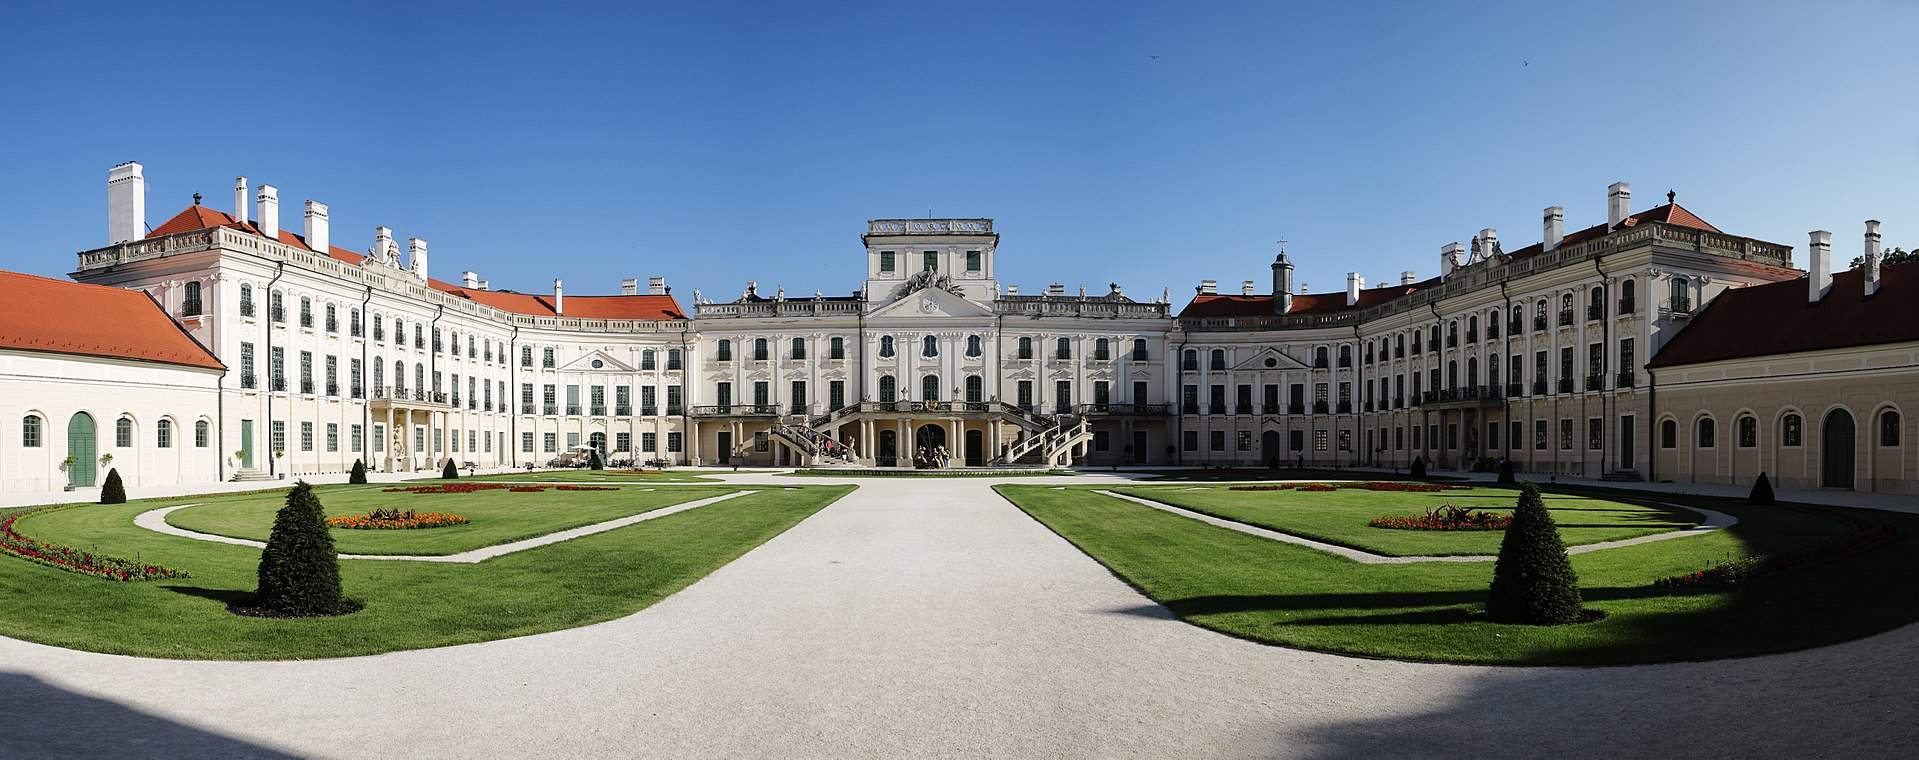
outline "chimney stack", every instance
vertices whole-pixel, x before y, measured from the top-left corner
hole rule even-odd
[[[1453,242],[1442,246],[1441,255],[1441,265],[1442,277],[1449,276],[1460,264],[1460,255],[1464,250],[1464,246],[1458,242]]]
[[[234,216],[239,223],[244,224],[249,221],[249,207],[252,202],[247,178],[243,176],[236,177],[234,209]]]
[[[1483,228],[1480,232],[1479,237],[1481,241],[1481,260],[1489,260],[1495,257],[1495,252],[1499,250],[1497,232],[1495,228]]]
[[[330,245],[329,209],[325,204],[308,199],[305,203],[304,218],[304,238],[309,248],[323,255],[327,255]]]
[[[1065,289],[1062,283],[1055,282],[1049,284],[1047,288],[1046,295],[1051,296],[1063,297],[1066,293]]]
[[[654,276],[648,278],[648,295],[667,295],[669,291],[664,276]]]
[[[256,222],[261,234],[269,239],[277,240],[279,229],[279,211],[277,189],[273,185],[263,184],[259,188],[257,198],[257,218]]]
[[[1879,231],[1880,222],[1876,220],[1867,220],[1864,244],[1863,283],[1863,295],[1872,296],[1879,291],[1881,276],[1881,237]]]
[[[622,295],[637,295],[638,291],[638,282],[637,278],[629,277],[622,279],[620,291]]]
[[[563,315],[563,284],[562,280],[556,278],[553,285],[554,295],[553,297],[554,309],[557,315]]]
[[[1006,294],[1009,296],[1015,296],[1019,295],[1019,287],[1015,284],[1006,285]]]
[[[1544,233],[1542,251],[1552,251],[1559,247],[1563,237],[1563,225],[1564,221],[1563,208],[1558,206],[1544,208],[1544,217],[1543,221]]]
[[[393,267],[398,267],[391,228],[384,226],[376,226],[375,240],[372,252],[374,257],[379,263]]]
[[[142,239],[146,236],[145,201],[146,190],[142,165],[136,162],[126,162],[113,167],[109,170],[109,243],[118,243]]]
[[[1249,279],[1242,281],[1242,296],[1250,296],[1254,295],[1255,281]]]
[[[1294,268],[1282,250],[1276,257],[1271,266],[1273,282],[1273,309],[1276,314],[1289,314],[1292,307],[1292,295],[1291,288]]]
[[[478,289],[484,291],[490,289],[489,281],[483,279],[478,281]]]
[[[1217,294],[1217,284],[1216,280],[1208,279],[1203,279],[1195,291],[1201,295],[1213,295]]]
[[[1830,246],[1831,232],[1822,230],[1816,230],[1809,233],[1808,301],[1817,303],[1830,291],[1832,276],[1830,258]]]
[[[1608,231],[1618,228],[1630,213],[1630,183],[1621,181],[1614,183],[1608,187]]]
[[[1349,272],[1347,285],[1346,302],[1348,306],[1355,306],[1359,302],[1360,296],[1365,284],[1365,278],[1356,272]]]
[[[429,277],[428,270],[428,249],[427,242],[419,237],[409,238],[408,255],[409,266],[413,274],[423,282],[427,281]]]
[[[1416,281],[1416,272],[1409,270],[1402,271],[1400,275],[1401,285],[1408,286],[1413,285]]]
[[[1299,288],[1299,294],[1303,295],[1309,293],[1309,285],[1302,281]]]
[[[462,284],[464,288],[476,290],[480,288],[479,281],[476,272],[470,271],[464,271],[462,274]]]

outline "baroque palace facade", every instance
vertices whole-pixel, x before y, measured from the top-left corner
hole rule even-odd
[[[108,464],[139,485],[343,472],[359,459],[380,470],[436,469],[447,459],[484,467],[540,464],[585,445],[632,462],[904,465],[941,451],[956,465],[1407,466],[1417,457],[1440,469],[1484,468],[1508,458],[1526,472],[1572,477],[1744,483],[1763,470],[1786,486],[1911,492],[1919,465],[1902,412],[1919,394],[1919,273],[1877,265],[1878,222],[1868,223],[1866,267],[1833,276],[1829,233],[1813,232],[1810,274],[1792,268],[1791,247],[1725,233],[1673,201],[1633,214],[1624,182],[1608,188],[1606,223],[1566,232],[1560,207],[1544,210],[1541,242],[1507,252],[1493,228],[1440,249],[1439,275],[1421,280],[1410,271],[1372,288],[1355,272],[1343,292],[1305,292],[1284,252],[1271,264],[1271,288],[1224,293],[1209,279],[1177,313],[1167,296],[1138,302],[1116,285],[1097,295],[1053,285],[1028,295],[1000,283],[992,219],[870,220],[862,239],[866,282],[850,296],[765,294],[753,283],[730,302],[694,295],[686,314],[659,277],[605,296],[497,291],[469,270],[457,284],[429,277],[427,242],[379,228],[363,252],[333,246],[325,204],[305,202],[298,234],[282,226],[277,188],[237,180],[232,214],[194,204],[149,229],[142,167],[125,163],[109,172],[109,246],[79,253],[74,284],[10,274],[0,281],[9,298],[120,315],[81,334],[43,318],[16,319],[1,343],[0,487],[19,491],[94,486]]]

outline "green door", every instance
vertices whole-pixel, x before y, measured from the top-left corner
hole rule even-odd
[[[68,451],[74,462],[68,467],[69,484],[75,487],[91,487],[95,485],[97,473],[97,453],[95,437],[96,428],[93,418],[85,412],[78,412],[71,416],[68,427]]]
[[[253,468],[253,420],[243,418],[240,422],[240,437],[241,441],[240,460],[241,467],[248,469]]]

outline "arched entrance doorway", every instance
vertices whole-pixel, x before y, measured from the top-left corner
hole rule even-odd
[[[1854,418],[1845,409],[1833,409],[1825,418],[1822,434],[1822,486],[1849,489],[1854,487],[1855,427]]]
[[[68,468],[69,484],[75,487],[93,487],[96,482],[97,471],[96,424],[90,414],[78,411],[70,419],[67,432],[67,448],[73,462]]]
[[[978,467],[984,464],[983,432],[979,430],[967,430],[964,435],[965,439],[965,465],[971,467]]]
[[[898,466],[898,449],[897,432],[893,430],[880,430],[878,436],[877,465],[887,467]]]
[[[1278,468],[1282,456],[1280,432],[1273,430],[1269,430],[1262,433],[1261,444],[1261,459],[1268,468]]]
[[[943,426],[936,424],[926,424],[921,426],[915,431],[914,456],[919,457],[923,451],[927,457],[933,456],[940,447],[947,447],[947,432]],[[948,454],[952,453],[948,447]]]
[[[588,445],[600,452],[603,461],[608,454],[606,439],[606,435],[601,432],[594,432],[589,435],[588,440]]]

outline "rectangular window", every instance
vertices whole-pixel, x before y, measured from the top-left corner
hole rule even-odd
[[[426,451],[426,445],[425,430],[424,426],[413,426],[413,451],[418,454]]]
[[[643,432],[641,435],[641,450],[648,453],[653,453],[657,452],[657,433],[651,432]]]
[[[270,430],[270,442],[273,453],[284,453],[286,445],[286,422],[276,420],[271,423]]]
[[[384,452],[386,447],[385,440],[385,429],[384,424],[377,423],[372,426],[373,433],[371,437],[372,449],[373,453],[380,453]]]
[[[362,450],[362,439],[363,427],[359,424],[353,424],[349,426],[349,437],[348,444],[350,453],[360,453]]]
[[[923,251],[923,264],[922,269],[925,271],[938,271],[938,251]]]
[[[829,409],[836,410],[845,407],[845,381],[841,380],[833,380],[829,382]]]
[[[314,443],[314,431],[312,422],[301,422],[301,451],[312,451]]]
[[[1569,418],[1562,418],[1560,421],[1560,449],[1569,451],[1573,449],[1573,421]]]
[[[669,432],[667,435],[667,453],[678,453],[682,451],[682,433],[678,432]]]
[[[1537,450],[1547,450],[1549,437],[1548,439],[1547,421],[1543,419],[1539,419],[1534,421],[1534,448]]]
[[[1252,451],[1253,433],[1249,430],[1239,430],[1236,434],[1236,449],[1239,451]]]
[[[982,271],[982,255],[980,251],[974,250],[970,250],[965,253],[966,259],[966,271],[970,273],[978,273]]]
[[[1601,418],[1589,418],[1588,423],[1588,449],[1597,451],[1602,449],[1602,434],[1603,424]]]
[[[1508,446],[1512,448],[1522,448],[1523,422],[1515,420],[1508,423]]]
[[[557,449],[557,434],[549,432],[542,434],[542,441],[543,451],[547,453],[554,453]]]
[[[641,386],[641,416],[653,416],[657,414],[657,389],[654,385]]]
[[[240,387],[247,389],[256,388],[256,380],[254,370],[254,344],[250,342],[241,342],[240,347]]]
[[[1226,444],[1225,431],[1221,430],[1213,430],[1209,432],[1209,447],[1211,451],[1219,452],[1226,450]]]
[[[895,255],[895,251],[880,251],[880,264],[879,271],[885,273],[890,273],[896,271]]]
[[[1093,448],[1095,451],[1104,452],[1109,450],[1109,440],[1108,431],[1100,430],[1093,433]]]
[[[666,415],[678,415],[682,414],[682,406],[683,386],[667,386],[667,402]]]
[[[1488,422],[1486,430],[1486,447],[1488,451],[1500,448],[1499,443],[1500,428],[1498,423],[1494,422]]]
[[[521,448],[523,453],[534,453],[534,433],[530,432],[523,432],[521,435]]]
[[[326,430],[326,452],[338,452],[339,448],[339,432],[337,423],[327,423]]]
[[[770,450],[770,435],[765,431],[759,431],[754,434],[754,452],[766,452]]]
[[[1187,430],[1182,432],[1182,449],[1185,451],[1198,451],[1198,432],[1193,430]]]
[[[581,434],[578,432],[569,432],[566,439],[567,447],[569,451],[579,448],[581,444]]]
[[[1288,442],[1290,451],[1299,452],[1304,450],[1305,444],[1304,431],[1298,430],[1291,430],[1289,434]]]
[[[1313,430],[1314,452],[1327,452],[1329,442],[1328,435],[1328,431],[1324,430]]]

